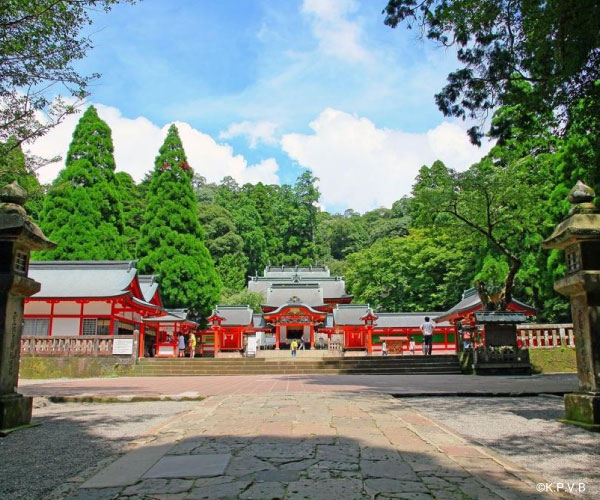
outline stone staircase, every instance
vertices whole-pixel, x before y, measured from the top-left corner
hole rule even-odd
[[[288,375],[321,374],[360,374],[365,375],[408,374],[460,374],[461,372],[457,355],[433,355],[431,356],[375,357],[353,357],[312,359],[300,360],[285,359],[246,358],[230,359],[224,358],[166,359],[146,358],[138,360],[130,375],[135,376],[180,376],[284,374]]]

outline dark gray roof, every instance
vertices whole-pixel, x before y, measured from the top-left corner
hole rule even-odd
[[[336,325],[364,325],[364,321],[359,318],[365,316],[370,309],[368,305],[364,304],[338,304],[333,311],[334,323]]]
[[[135,261],[43,261],[30,263],[29,276],[33,279],[41,283],[41,290],[32,297],[39,298],[72,298],[95,297],[113,297],[123,295],[136,276]]]
[[[477,322],[482,324],[489,323],[516,323],[524,323],[527,319],[525,314],[520,312],[504,311],[477,311],[475,315]]]
[[[221,324],[224,326],[245,326],[253,324],[253,312],[250,306],[226,306],[220,305],[215,308],[214,313],[225,319]]]
[[[197,325],[197,323],[191,320],[187,319],[187,309],[170,309],[166,310],[167,314],[162,316],[153,317],[147,318],[143,318],[143,322],[156,323],[176,323],[185,322],[185,323]]]
[[[254,328],[262,328],[266,327],[266,322],[265,324],[264,318],[262,314],[253,314],[253,324]]]
[[[296,276],[294,277],[251,277],[248,282],[248,290],[254,292],[261,292],[266,293],[272,285],[287,284],[318,284],[323,290],[323,298],[337,298],[346,296],[345,285],[344,279],[340,277],[320,277]]]
[[[138,275],[138,279],[140,284],[141,291],[145,301],[148,302],[152,299],[158,289],[159,285],[156,280],[156,276],[152,275]]]
[[[318,306],[323,305],[323,296],[322,289],[318,284],[312,283],[277,283],[270,286],[267,292],[266,305],[276,307],[286,304],[291,300],[312,306]]]
[[[469,310],[481,304],[481,301],[475,288],[471,288],[463,292],[463,295],[461,301],[453,307],[444,313],[432,319],[437,323],[446,320],[451,316],[460,312]],[[524,308],[533,310],[534,308],[524,303],[513,298],[512,302]]]
[[[296,275],[318,277],[326,277],[330,276],[330,272],[326,265],[317,265],[315,266],[266,266],[263,275],[266,277],[290,277]]]

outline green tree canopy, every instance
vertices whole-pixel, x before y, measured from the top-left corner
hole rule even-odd
[[[66,165],[52,185],[44,201],[41,217],[42,228],[47,236],[58,244],[56,249],[40,253],[39,257],[45,259],[76,260],[85,259],[118,259],[126,256],[123,246],[123,233],[124,229],[123,210],[114,173],[115,166],[111,131],[107,124],[99,118],[95,108],[91,105],[82,116],[75,129],[66,160]]]
[[[193,172],[188,163],[176,126],[172,124],[155,160],[155,166],[150,183],[146,208],[137,253],[140,258],[138,266],[141,272],[159,275],[161,294],[166,305],[170,307],[187,307],[194,315],[207,316],[218,301],[221,283],[210,254],[204,243],[205,234],[198,220],[198,208],[192,184]]]
[[[445,115],[485,120],[489,112],[501,106],[510,106],[521,103],[530,111],[543,114],[550,110],[559,117],[557,124],[568,124],[571,108],[581,100],[596,94],[594,87],[600,78],[600,3],[596,0],[521,0],[509,1],[487,0],[389,0],[385,10],[385,23],[394,28],[405,22],[410,29],[414,23],[424,36],[445,46],[455,46],[462,67],[448,75],[448,83],[435,97],[437,105]],[[478,142],[482,136],[481,125],[470,129],[471,140]],[[532,92],[521,92],[513,83],[523,81],[530,82]]]
[[[92,9],[108,10],[120,0],[4,0],[0,12],[0,140],[0,156],[6,154],[7,149],[41,136],[63,119],[65,115],[75,112],[77,107],[54,95],[58,86],[62,92],[66,89],[70,97],[80,101],[86,96],[89,83],[100,75],[83,76],[76,69],[73,63],[83,58],[92,47],[91,39],[81,33],[92,22],[89,13]],[[41,123],[37,116],[41,110],[48,119]],[[11,137],[15,139],[14,144],[5,142]]]
[[[379,240],[369,248],[351,255],[347,258],[346,281],[349,292],[355,295],[355,302],[367,303],[381,311],[443,311],[455,304],[460,298],[464,289],[469,287],[470,277],[473,267],[473,262],[469,260],[469,252],[465,252],[467,243],[448,234],[415,230],[405,237]]]

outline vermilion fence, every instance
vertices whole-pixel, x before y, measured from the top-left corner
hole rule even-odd
[[[517,326],[517,331],[518,343],[520,347],[533,349],[536,348],[546,348],[562,346],[565,347],[575,347],[575,340],[573,332],[573,324],[523,324]]]

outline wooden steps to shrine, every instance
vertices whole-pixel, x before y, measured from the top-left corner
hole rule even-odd
[[[227,375],[295,374],[299,375],[316,374],[369,374],[374,375],[397,374],[461,374],[460,365],[456,355],[435,355],[431,356],[381,357],[353,357],[298,360],[294,359],[265,361],[264,358],[229,358],[162,359],[150,358],[140,359],[133,368],[132,376],[182,376]]]

